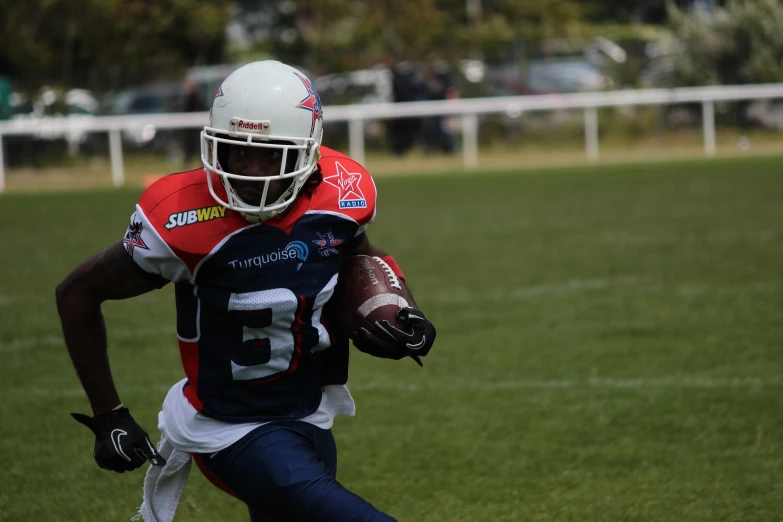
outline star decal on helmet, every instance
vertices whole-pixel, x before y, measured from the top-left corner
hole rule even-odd
[[[294,73],[303,83],[307,91],[308,95],[300,101],[297,107],[303,109],[310,111],[312,114],[312,121],[310,135],[312,137],[317,121],[323,118],[322,108],[320,98],[317,92],[310,81],[305,77],[297,73]]]
[[[336,174],[323,178],[323,181],[339,189],[338,202],[339,208],[366,208],[367,204],[366,199],[359,185],[363,174],[357,172],[351,173],[339,162],[335,160],[335,166]]]

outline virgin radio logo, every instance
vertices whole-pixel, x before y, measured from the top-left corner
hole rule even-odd
[[[323,181],[337,188],[339,192],[338,195],[338,202],[339,208],[366,208],[367,204],[365,197],[360,187],[360,182],[362,178],[362,174],[357,172],[350,173],[340,162],[335,161],[336,174],[323,178]]]

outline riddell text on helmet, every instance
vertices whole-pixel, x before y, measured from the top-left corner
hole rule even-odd
[[[238,118],[232,118],[229,123],[229,130],[236,132],[240,131],[267,134],[271,132],[271,122],[268,120],[246,120]]]
[[[239,120],[238,125],[238,129],[257,130],[261,130],[264,128],[268,128],[269,124],[268,123],[246,122],[243,120]]]

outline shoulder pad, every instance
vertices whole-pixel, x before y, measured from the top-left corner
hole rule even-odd
[[[310,208],[310,212],[325,212],[339,214],[356,222],[361,226],[370,223],[375,215],[376,197],[376,188],[372,177],[367,170],[354,160],[344,154],[322,147],[322,156],[319,162],[323,180],[314,192],[313,198]]]
[[[138,205],[148,221],[163,241],[177,257],[183,261],[192,274],[199,262],[230,234],[250,224],[237,213],[228,210],[214,200],[209,191],[204,169],[197,170],[167,176],[155,182],[142,195]]]

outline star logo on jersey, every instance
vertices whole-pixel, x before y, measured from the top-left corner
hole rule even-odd
[[[223,85],[219,86],[217,91],[215,95],[215,97],[222,97],[224,94],[222,90],[222,86]]]
[[[339,246],[344,241],[341,239],[335,239],[331,229],[326,234],[316,233],[319,239],[312,242],[319,246],[319,254],[324,257],[327,257],[333,254],[339,254],[339,251],[335,247]]]
[[[335,161],[336,174],[323,178],[323,181],[338,188],[339,192],[338,199],[339,208],[366,208],[367,203],[359,184],[362,177],[362,173],[351,173],[343,166],[339,162]]]
[[[297,73],[294,73],[303,83],[307,91],[308,95],[300,101],[297,107],[303,109],[310,111],[312,114],[312,121],[310,135],[312,137],[317,121],[323,118],[322,108],[320,98],[312,84],[307,78]]]
[[[129,254],[132,256],[135,248],[140,248],[148,250],[150,249],[144,242],[141,236],[143,229],[143,224],[140,222],[131,222],[126,233],[124,241],[124,245]]]

